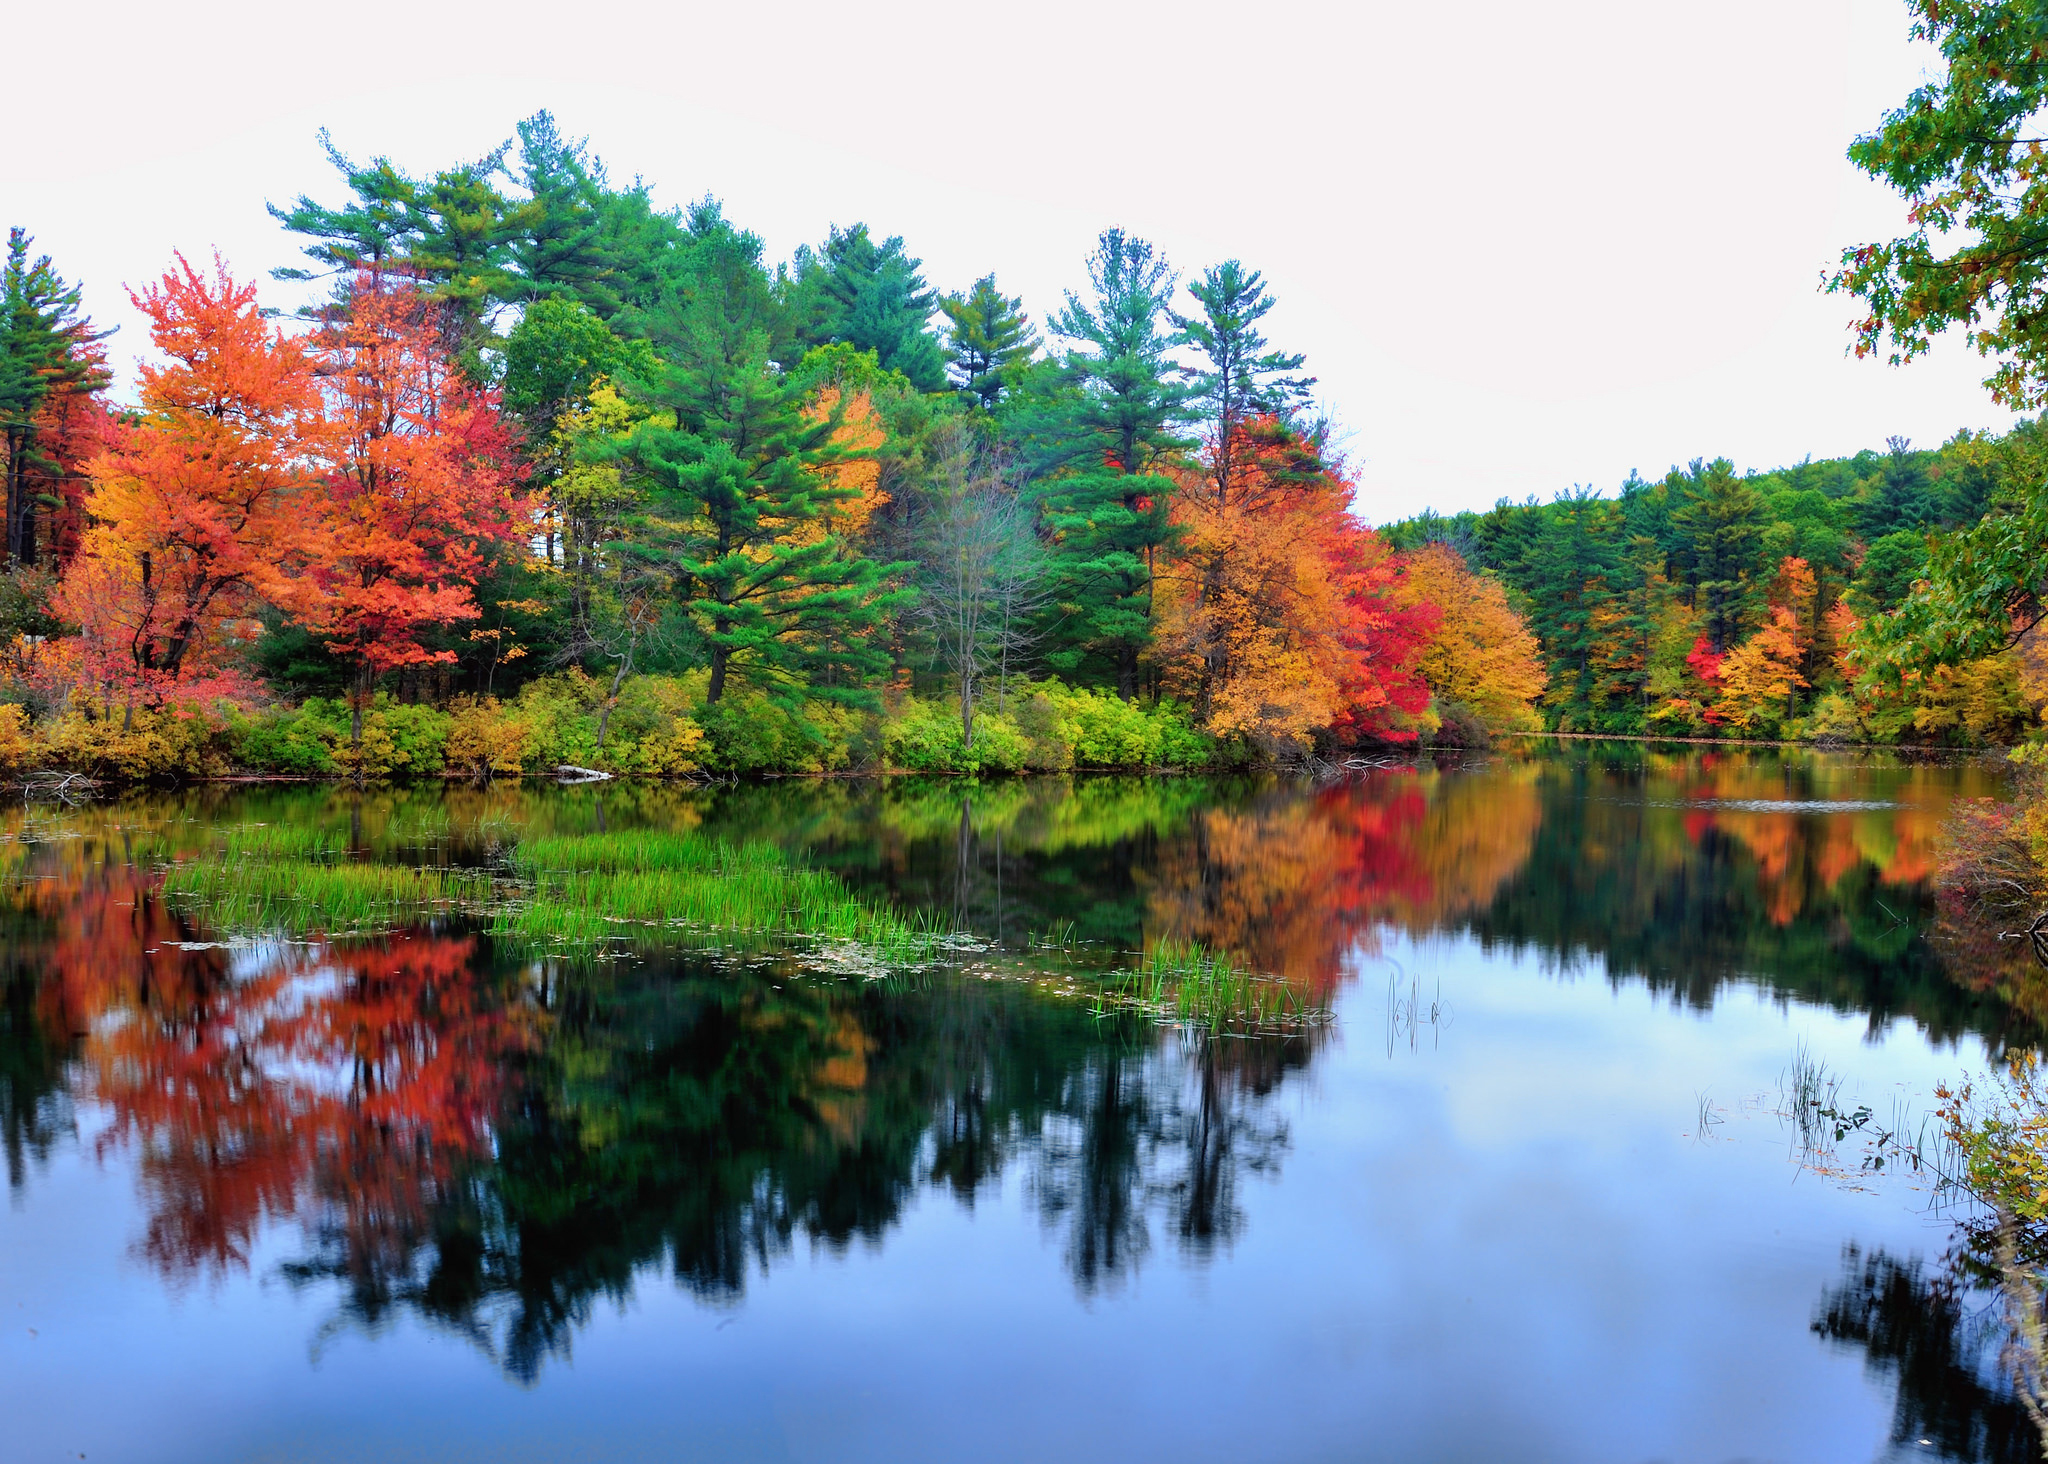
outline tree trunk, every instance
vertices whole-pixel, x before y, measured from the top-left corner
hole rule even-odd
[[[714,617],[713,626],[714,639],[711,648],[710,677],[706,695],[706,705],[716,704],[722,696],[725,684],[730,651],[721,638],[730,631],[731,622],[723,617]]]
[[[13,429],[6,434],[5,503],[7,551],[10,568],[26,568],[27,562],[22,555],[21,521],[25,488],[24,475],[27,452],[27,432]]]
[[[595,751],[601,753],[604,746],[609,717],[616,704],[623,681],[629,674],[634,652],[634,643],[630,639],[627,651],[619,662],[606,699],[601,710],[597,731]]]
[[[351,701],[352,706],[351,727],[351,749],[360,752],[365,702],[369,693],[370,674],[366,665],[359,668]]]

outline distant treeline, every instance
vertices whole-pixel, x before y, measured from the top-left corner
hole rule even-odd
[[[2039,453],[2038,426],[2028,422],[2002,438],[1964,432],[1932,451],[1893,437],[1884,450],[1740,474],[1728,460],[1697,460],[1652,482],[1633,474],[1611,495],[1583,489],[1448,517],[1429,513],[1382,528],[1382,537],[1403,552],[1441,543],[1501,582],[1540,643],[1549,681],[1540,703],[1547,726],[1567,731],[1963,741],[2010,740],[2035,723],[2048,690],[2033,668],[2029,643],[1901,683],[1880,678],[1858,655],[1859,635],[1871,618],[1896,610],[1928,573],[1930,549],[1945,534],[1978,524],[2020,492],[2016,477]]]

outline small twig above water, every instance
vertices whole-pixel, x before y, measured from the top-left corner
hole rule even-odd
[[[75,807],[89,801],[100,787],[96,781],[80,773],[49,770],[36,770],[25,774],[22,785],[25,802],[54,801]]]

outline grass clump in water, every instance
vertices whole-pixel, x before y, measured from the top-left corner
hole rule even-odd
[[[222,857],[229,862],[332,859],[346,854],[349,840],[342,831],[293,824],[273,823],[237,827],[225,831]]]
[[[175,865],[165,873],[164,895],[197,906],[213,923],[230,930],[304,932],[362,928],[414,920],[453,909],[482,907],[490,900],[493,884],[483,871],[361,863],[316,863],[302,858],[237,862],[194,862]]]
[[[1328,1019],[1329,1008],[1303,999],[1286,982],[1238,967],[1225,955],[1208,951],[1198,942],[1161,941],[1153,946],[1137,969],[1121,974],[1097,1004],[1135,1006],[1170,1019],[1216,1027],[1236,1025],[1261,1026],[1294,1025]]]
[[[836,876],[795,863],[770,845],[740,845],[671,830],[540,837],[520,844],[511,855],[516,871],[533,881],[532,897],[499,915],[494,932],[514,939],[573,942],[611,940],[628,933],[620,925],[695,927],[749,936],[808,937],[858,944],[886,960],[920,960],[932,955],[949,932],[940,921],[922,914],[908,916],[858,897]]]

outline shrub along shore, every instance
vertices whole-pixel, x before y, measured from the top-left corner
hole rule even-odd
[[[1124,701],[1111,692],[1070,687],[1056,681],[1014,682],[977,710],[971,747],[954,704],[905,692],[886,696],[879,711],[811,699],[787,702],[748,688],[707,705],[704,672],[633,678],[609,706],[606,682],[575,669],[530,681],[513,698],[458,697],[445,707],[401,702],[381,692],[365,710],[358,740],[346,700],[311,698],[294,707],[251,711],[231,705],[129,712],[74,705],[59,717],[31,724],[18,706],[0,704],[0,771],[15,779],[60,772],[115,783],[187,781],[240,776],[323,779],[478,780],[548,774],[566,765],[640,778],[743,777],[871,772],[980,774],[1204,768],[1242,765],[1258,758],[1250,745],[1222,741],[1195,728],[1185,708],[1172,701]]]

